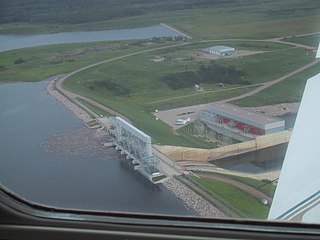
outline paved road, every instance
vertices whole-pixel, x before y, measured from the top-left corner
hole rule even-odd
[[[154,115],[170,126],[175,130],[179,129],[184,125],[175,125],[174,122],[177,118],[182,117],[190,117],[191,122],[197,119],[201,110],[206,108],[213,103],[205,103],[207,104],[202,104],[184,107],[167,110],[160,111]],[[320,63],[320,59],[317,59],[312,62],[298,69],[279,78],[271,81],[259,84],[257,88],[247,93],[234,97],[215,102],[217,103],[222,102],[229,102],[242,99],[248,97],[252,96],[280,82],[285,80],[290,77],[295,75],[319,63]]]
[[[116,111],[88,97],[83,96],[76,93],[63,88],[63,84],[65,80],[74,75],[83,71],[97,66],[106,63],[118,60],[137,55],[145,53],[159,50],[163,49],[172,48],[176,47],[191,44],[189,43],[181,43],[183,44],[178,44],[167,46],[150,49],[128,54],[113,58],[104,60],[87,66],[83,67],[63,76],[56,81],[55,88],[61,93],[71,100],[72,102],[76,102],[83,107],[93,115],[96,116],[98,115],[83,105],[81,102],[77,101],[77,98],[82,99],[90,103],[95,106],[104,110],[112,114],[119,116],[129,122],[132,122],[128,118]]]
[[[76,93],[63,88],[63,84],[65,80],[74,75],[83,71],[97,66],[106,63],[149,52],[181,46],[190,44],[192,43],[183,43],[169,46],[161,47],[150,49],[128,54],[98,62],[81,68],[63,76],[56,81],[55,88],[73,102],[77,102],[77,104],[81,106],[94,116],[98,115],[85,106],[80,102],[76,99],[82,99],[97,107],[102,109],[110,113],[121,117],[130,123],[130,119],[122,115],[115,110],[108,107],[88,97],[82,96]],[[182,113],[191,118],[191,121],[195,120],[198,116],[199,111],[204,108],[211,104],[202,104],[183,108],[174,109],[157,113],[157,117],[164,121],[175,129],[179,128],[173,124],[178,115]],[[227,102],[241,99],[250,96],[254,95],[304,70],[320,62],[319,58],[313,62],[302,67],[280,78],[264,83],[263,83],[254,90],[248,93],[241,95],[237,97],[226,99],[219,102]],[[165,167],[170,167],[170,162],[164,156],[158,155],[164,159],[163,163]],[[172,167],[172,174],[176,174],[181,173],[181,168]],[[296,47],[310,48],[309,46],[301,45],[302,44],[289,43],[285,42]],[[258,40],[258,41],[281,42],[280,38],[275,39],[263,40]],[[159,154],[158,150],[154,149],[155,154]]]

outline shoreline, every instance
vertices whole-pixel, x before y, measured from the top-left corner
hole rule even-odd
[[[181,31],[183,30],[179,30],[171,26],[164,23],[160,23],[159,25],[168,29],[172,31],[173,31],[181,36],[186,38],[188,39],[192,39],[192,37],[183,32]]]
[[[170,192],[186,206],[186,207],[191,209],[197,213],[201,216],[205,217],[222,218],[227,218],[227,216],[220,210],[214,206],[206,200],[201,196],[189,188],[184,184],[172,177],[166,181],[162,183],[165,188]]]
[[[64,76],[65,75],[60,75],[53,77],[48,79],[49,83],[46,88],[46,92],[53,97],[59,102],[63,105],[69,110],[77,117],[83,121],[85,123],[89,121],[93,120],[91,116],[84,110],[71,101],[66,97],[62,95],[59,91],[55,89],[55,84],[60,78]],[[55,78],[54,79],[50,81],[51,78]]]
[[[177,198],[181,203],[201,216],[212,217],[226,217],[223,213],[211,204],[202,197],[174,178],[170,178],[162,184],[165,188]],[[50,81],[46,88],[47,93],[53,97],[64,106],[85,123],[86,122],[92,120],[89,114],[74,103],[64,96],[57,90],[55,88],[55,82],[65,75],[59,75],[47,79],[47,81]],[[97,130],[91,129],[95,132]]]

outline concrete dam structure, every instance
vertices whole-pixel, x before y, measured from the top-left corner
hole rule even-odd
[[[248,141],[213,149],[204,149],[183,147],[169,146],[157,146],[158,149],[165,154],[171,159],[177,161],[195,161],[204,162],[213,161],[224,158],[230,157],[249,152],[268,148],[279,145],[288,143],[290,139],[291,133],[290,131],[283,131],[277,133],[260,136],[253,140]]]
[[[162,176],[164,174],[161,174],[158,167],[159,161],[153,154],[152,146],[150,137],[126,121],[119,117],[110,117],[107,122],[107,128],[109,133],[115,137],[115,143],[116,150],[120,150],[121,154],[125,154],[127,159],[132,161],[134,168],[148,179],[153,182],[154,178]]]

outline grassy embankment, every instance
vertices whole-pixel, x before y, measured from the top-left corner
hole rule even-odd
[[[222,204],[227,208],[236,213],[241,217],[255,219],[266,219],[269,211],[270,206],[264,205],[260,202],[261,200],[254,197],[248,193],[230,184],[225,183],[215,180],[203,177],[198,178],[196,177],[186,176],[185,178],[189,181],[194,184],[205,193],[215,199]],[[201,192],[198,193],[201,194]]]
[[[209,176],[207,177],[214,176],[220,176],[224,178],[231,179],[243,183],[247,185],[255,188],[264,193],[270,197],[273,197],[276,189],[276,185],[275,187],[269,180],[260,180],[247,177],[243,177],[229,174],[216,173],[200,171],[192,171],[196,174],[198,174],[204,177]]]
[[[318,64],[296,75],[289,78],[284,81],[273,86],[253,96],[246,98],[233,102],[238,105],[246,107],[260,106],[294,102],[300,102],[302,97],[306,82],[310,78],[315,75],[319,73],[320,64]],[[318,47],[320,37],[319,33],[305,36],[284,38],[284,41],[302,44],[313,47]],[[314,57],[314,53],[306,52],[306,58],[309,54],[309,56]]]
[[[113,115],[108,112],[96,106],[95,106],[88,102],[80,98],[76,98],[78,99],[76,100],[80,102],[94,112],[100,116],[107,117],[109,117]]]
[[[73,76],[65,82],[65,87],[80,94],[93,98],[99,102],[108,106],[129,117],[135,124],[138,127],[153,137],[156,143],[200,147],[208,147],[208,143],[202,143],[197,139],[188,139],[183,136],[174,136],[168,127],[163,123],[154,119],[150,112],[155,109],[162,109],[208,102],[210,101],[224,99],[242,94],[250,90],[250,85],[234,90],[228,90],[240,85],[229,85],[222,89],[216,84],[208,84],[204,86],[204,90],[209,92],[203,94],[193,95],[195,92],[193,88],[186,88],[177,90],[173,90],[160,80],[167,73],[186,71],[194,71],[202,64],[207,64],[209,60],[201,59],[196,57],[196,50],[202,47],[209,46],[213,43],[202,43],[180,47],[173,49],[165,49],[150,53],[145,53],[117,61],[107,63],[84,71]],[[270,46],[267,47],[270,51],[275,46],[275,51],[268,52],[244,57],[241,59],[229,59],[217,61],[222,65],[233,65],[242,69],[245,73],[245,79],[252,84],[256,84],[275,79],[298,68],[312,60],[312,56],[306,55],[304,49],[291,48],[281,45]],[[115,82],[112,80],[116,80],[116,86],[111,85],[117,91],[113,91],[101,84],[104,82]],[[166,59],[161,62],[156,62],[149,60],[156,56],[161,56]],[[177,99],[169,100],[171,98],[181,97],[178,102]],[[260,44],[264,44],[266,43],[255,43],[255,48]],[[240,43],[234,43],[236,46]],[[157,103],[151,104],[156,101]]]
[[[256,198],[249,193],[243,190],[228,183],[223,182],[207,177],[197,177],[188,175],[187,175],[177,177],[180,180],[200,195],[213,204],[226,211],[226,213],[230,211],[242,218],[261,219],[265,219],[267,218],[270,206],[262,204],[260,199]]]
[[[319,73],[320,64],[316,64],[310,68],[285,80],[284,81],[273,86],[253,96],[249,97],[233,102],[235,104],[246,107],[262,106],[269,105],[285,103],[296,102],[300,102],[302,97],[306,82],[310,78]]]

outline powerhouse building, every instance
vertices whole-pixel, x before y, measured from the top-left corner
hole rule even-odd
[[[223,103],[218,103],[210,105],[207,109],[200,111],[200,120],[206,124],[210,128],[215,131],[219,133],[241,141],[244,141],[254,139],[258,136],[268,134],[279,132],[285,130],[285,121],[280,119],[270,117],[251,111],[245,109],[231,104]]]
[[[234,54],[235,52],[235,48],[234,48],[227,46],[219,45],[221,46],[214,46],[207,48],[203,49],[203,51],[208,53],[220,56],[230,56]]]

